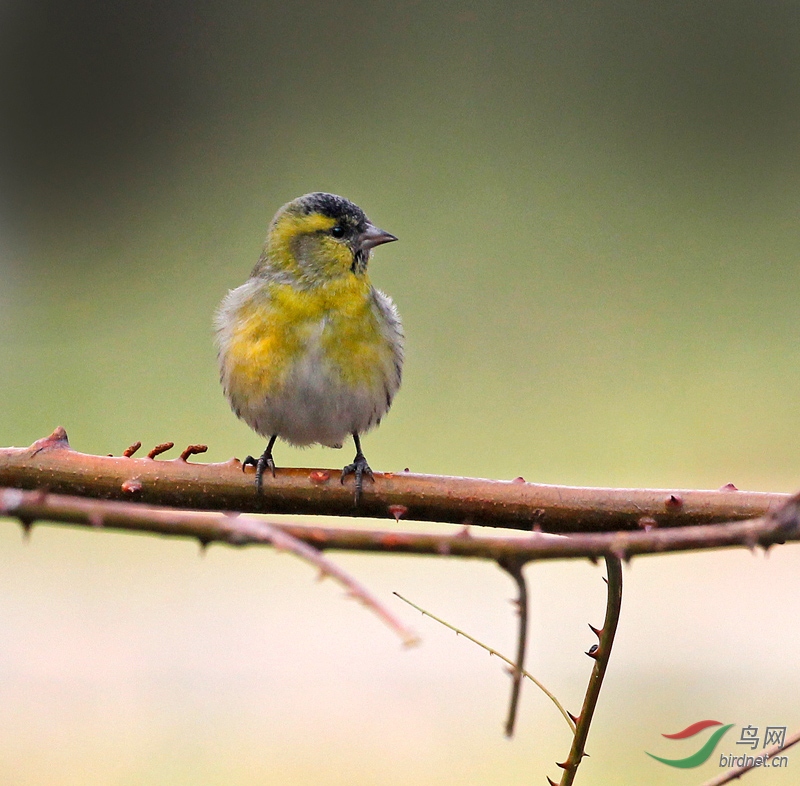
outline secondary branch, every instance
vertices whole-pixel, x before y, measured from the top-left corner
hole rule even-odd
[[[323,526],[270,522],[270,526],[320,550],[336,550],[486,559],[498,562],[585,558],[595,560],[608,557],[626,560],[636,555],[740,547],[751,549],[800,540],[800,503],[796,497],[773,514],[753,520],[698,526],[612,533],[579,533],[561,536],[538,532],[500,536],[472,535],[468,528],[449,534]],[[90,528],[123,530],[197,539],[202,545],[219,542],[231,545],[272,544],[271,538],[259,536],[258,524],[265,520],[260,517],[178,510],[131,503],[96,500],[15,489],[0,489],[0,515],[15,518],[27,529],[36,521],[50,521]]]

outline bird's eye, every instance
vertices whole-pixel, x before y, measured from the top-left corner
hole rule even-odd
[[[331,235],[336,238],[341,238],[344,236],[345,232],[344,228],[339,225],[335,225],[330,231]]]

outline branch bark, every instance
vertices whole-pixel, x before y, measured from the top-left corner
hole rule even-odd
[[[558,533],[601,532],[709,524],[760,517],[781,506],[790,495],[739,491],[728,485],[717,491],[580,488],[529,483],[520,478],[508,481],[398,473],[375,473],[375,483],[366,483],[359,506],[354,506],[351,486],[339,484],[339,470],[279,468],[275,478],[268,478],[261,495],[256,494],[253,473],[235,458],[223,463],[201,464],[188,462],[189,452],[200,452],[204,446],[191,446],[176,460],[158,460],[161,444],[145,458],[133,458],[130,450],[120,457],[86,455],[70,449],[65,431],[61,428],[27,448],[0,448],[0,485],[24,489],[45,489],[49,492],[206,510],[348,516],[442,522]]]

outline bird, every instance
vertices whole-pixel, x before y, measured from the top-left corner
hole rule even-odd
[[[375,478],[361,448],[361,436],[379,424],[390,408],[401,383],[404,354],[404,334],[400,316],[390,297],[372,286],[367,270],[373,248],[398,239],[372,223],[361,208],[342,196],[315,191],[289,201],[278,210],[270,223],[263,250],[246,283],[228,292],[215,313],[214,325],[221,384],[234,413],[269,442],[258,460],[248,455],[242,465],[256,467],[256,491],[261,494],[266,469],[275,477],[274,446],[278,438],[295,446],[322,445],[340,449],[347,437],[352,436],[356,452],[354,460],[341,470],[341,484],[352,474],[354,478],[354,505],[360,504],[364,477]]]

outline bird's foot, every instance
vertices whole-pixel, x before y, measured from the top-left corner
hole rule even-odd
[[[271,444],[262,454],[257,460],[252,456],[248,455],[242,463],[243,472],[247,466],[254,466],[256,469],[256,486],[258,495],[262,492],[263,484],[263,474],[268,467],[274,479],[275,475],[275,464],[271,452]]]
[[[363,487],[363,478],[366,474],[374,483],[374,475],[366,460],[365,456],[359,451],[355,457],[354,462],[344,467],[341,474],[341,483],[344,484],[345,480],[348,475],[354,475],[355,481],[355,492],[354,501],[356,506],[358,505],[361,495]]]

